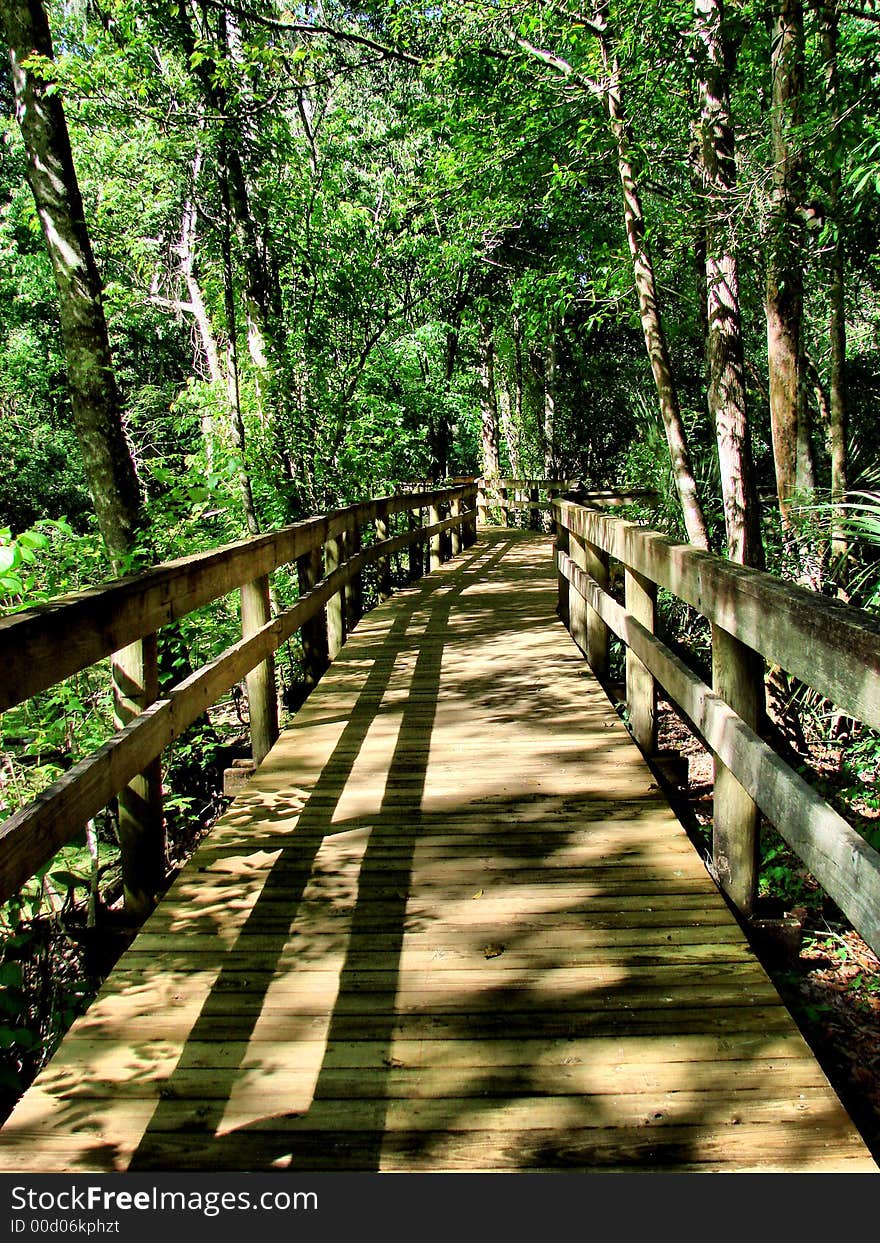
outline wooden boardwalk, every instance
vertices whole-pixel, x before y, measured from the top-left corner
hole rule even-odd
[[[493,531],[460,557],[367,615],[244,793],[217,825],[0,1133],[0,1170],[56,1171],[169,1170],[877,1170],[873,1162],[608,701],[555,616],[555,581],[548,538]]]

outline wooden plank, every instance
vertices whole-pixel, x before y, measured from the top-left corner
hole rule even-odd
[[[0,711],[3,711],[223,595],[315,549],[355,522],[362,524],[375,519],[377,502],[365,502],[200,554],[177,559],[135,576],[72,594],[0,620]],[[421,493],[419,504],[476,496],[475,484]],[[412,508],[413,495],[406,493],[384,499],[389,515]]]
[[[569,560],[563,565],[609,625],[639,656],[708,744],[838,905],[875,952],[880,952],[880,853],[872,847],[795,772],[717,695],[672,652],[625,613],[615,601],[594,587]]]
[[[220,1070],[236,1067],[245,1072],[271,1065],[273,1069],[314,1073],[329,1058],[328,1071],[393,1070],[415,1072],[424,1077],[456,1070],[482,1069],[488,1075],[499,1069],[526,1067],[536,1073],[578,1067],[595,1068],[594,1090],[623,1090],[617,1081],[665,1074],[663,1081],[668,1088],[693,1074],[697,1083],[714,1073],[722,1077],[770,1073],[778,1066],[785,1075],[822,1075],[811,1051],[797,1031],[770,1036],[740,1031],[729,1035],[629,1035],[617,1038],[558,1039],[497,1037],[483,1040],[440,1040],[350,1041],[302,1040],[292,1037],[275,1040],[227,1041],[198,1040],[187,1043],[187,1070]],[[52,1060],[52,1076],[69,1076],[79,1068],[92,1063],[103,1082],[119,1081],[136,1064],[138,1079],[164,1076],[177,1065],[179,1051],[157,1036],[135,1051],[126,1042],[70,1034]],[[84,1078],[78,1085],[89,1093],[95,1084]],[[614,1067],[611,1080],[603,1078],[603,1067]]]
[[[364,618],[294,723],[185,869],[0,1134],[0,1168],[74,1171],[142,1169],[460,1169],[873,1168],[864,1147],[613,711],[583,675],[583,664],[554,619],[549,543],[507,532],[475,548]],[[521,592],[517,607],[494,605]]]
[[[646,755],[652,755],[656,749],[657,726],[656,715],[656,689],[653,676],[628,644],[625,655],[626,701],[630,728],[636,741]],[[625,584],[625,607],[628,615],[636,619],[646,631],[653,632],[656,601],[656,587],[652,582],[627,567],[624,572]]]
[[[760,809],[717,754],[714,759],[712,851],[715,873],[720,884],[737,909],[749,916],[753,911],[757,900],[760,853]],[[764,669],[762,659],[717,625],[712,626],[712,667],[713,689],[751,729],[757,731],[759,715],[763,710]]]
[[[246,677],[252,757],[257,766],[261,763],[278,737],[278,710],[274,660],[271,652],[247,673]],[[266,576],[241,585],[241,621],[243,638],[248,639],[271,621],[269,590],[269,580]]]
[[[764,572],[738,565],[687,545],[679,545],[665,537],[636,525],[560,499],[554,511],[558,520],[630,568],[678,596],[739,641],[820,692],[846,713],[880,729],[880,620],[872,614],[820,595]]]
[[[164,887],[166,867],[161,765],[158,754],[145,758],[143,769],[118,791],[118,809],[117,824],[125,910],[132,920],[142,921],[153,908]],[[111,665],[114,699],[114,725],[122,729],[157,701],[159,693],[159,670],[157,637],[154,633],[114,654]]]

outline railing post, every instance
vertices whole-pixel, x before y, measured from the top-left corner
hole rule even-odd
[[[424,558],[424,548],[420,539],[411,543],[408,549],[409,571],[409,577],[412,582],[416,580],[423,574]],[[423,525],[422,518],[422,509],[409,510],[407,515],[408,527],[411,532],[419,529]]]
[[[569,618],[569,631],[573,640],[586,656],[588,649],[588,641],[587,602],[575,586],[569,582],[569,598],[568,602]],[[568,533],[568,553],[572,562],[586,572],[587,568],[586,554],[582,538],[570,529]]]
[[[530,503],[530,507],[528,515],[528,528],[533,531],[540,531],[542,528],[541,513],[538,508],[539,498],[539,486],[532,486],[528,492],[528,498]]]
[[[587,628],[587,659],[591,669],[599,679],[607,679],[609,674],[609,629],[597,611],[587,604],[586,612]],[[582,547],[586,572],[591,576],[602,590],[607,591],[609,582],[609,556],[602,550],[584,539]]]
[[[250,729],[253,759],[256,765],[260,764],[278,737],[278,717],[274,659],[271,654],[246,675],[249,707]],[[247,638],[271,619],[268,577],[264,576],[241,586],[241,617],[243,638]]]
[[[485,480],[481,478],[478,482],[476,500],[475,504],[476,508],[476,527],[488,525],[488,499],[485,484]]]
[[[441,544],[441,537],[440,533],[435,533],[430,538],[430,557],[429,566],[431,571],[436,570],[441,564],[442,559]],[[429,508],[429,526],[432,526],[441,521],[441,508],[439,503],[434,503]]]
[[[359,573],[351,576],[344,587],[344,598],[345,634],[350,634],[363,614],[363,597],[361,576]],[[359,526],[355,525],[342,533],[342,557],[346,561],[360,551],[361,541]]]
[[[508,528],[510,524],[510,511],[504,503],[508,498],[508,489],[502,485],[499,480],[498,489],[499,500],[501,504],[501,523],[503,527]]]
[[[713,861],[718,880],[726,894],[743,914],[751,914],[755,904],[758,886],[760,813],[757,806],[721,760],[714,755],[713,838]],[[750,727],[757,728],[763,684],[763,658],[717,625],[712,624],[712,660],[713,688]]]
[[[157,756],[118,794],[118,827],[125,911],[134,920],[141,921],[149,914],[165,884],[165,837],[162,801],[161,761]],[[111,663],[114,697],[114,718],[117,728],[122,728],[158,699],[159,687],[157,635],[151,634],[114,654]]]
[[[458,556],[461,551],[462,543],[462,527],[461,524],[451,528],[451,557]],[[457,497],[450,502],[450,516],[461,518],[461,499]]]
[[[553,508],[553,502],[559,494],[559,488],[550,487],[548,490],[548,498],[551,506],[549,514],[549,533],[552,535],[556,534],[556,523]]]
[[[633,736],[644,752],[649,755],[656,751],[656,689],[654,678],[628,645],[626,651],[626,699],[630,728]],[[625,566],[625,610],[653,634],[656,594],[656,584]]]
[[[390,561],[387,556],[383,556],[377,561],[378,583],[378,597],[380,601],[388,599],[391,594],[391,580]],[[377,542],[383,542],[389,538],[389,527],[387,513],[376,517],[375,526],[376,538]]]
[[[326,611],[326,627],[328,647],[328,657],[331,662],[338,654],[345,640],[345,622],[344,591],[340,590],[327,600]],[[339,567],[343,559],[342,542],[340,536],[327,541],[324,547],[325,572],[328,576]]]
[[[302,625],[300,632],[302,646],[304,675],[307,682],[314,684],[318,682],[328,666],[326,618],[324,610],[320,610],[316,615]],[[321,549],[317,548],[297,558],[297,572],[300,597],[304,596],[316,586],[322,575],[322,564]]]
[[[478,494],[475,488],[469,500],[468,519],[465,525],[465,547],[470,547],[477,541],[479,513],[477,506],[478,498]]]
[[[557,584],[558,590],[557,613],[560,619],[568,630],[570,623],[570,585],[559,564],[558,553],[563,552],[569,554],[569,530],[563,523],[559,523],[556,528],[555,547],[557,558]]]

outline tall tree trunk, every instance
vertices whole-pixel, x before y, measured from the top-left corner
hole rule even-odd
[[[733,245],[732,226],[736,172],[728,74],[728,56],[723,25],[723,0],[695,0],[695,28],[699,49],[700,155],[707,204],[705,270],[707,328],[706,347],[708,403],[717,438],[728,553],[731,559],[745,565],[763,566],[759,507],[751,447],[746,398],[737,259]]]
[[[218,76],[216,62],[199,47],[188,8],[182,1],[176,7],[177,25],[184,51],[188,57],[195,60],[194,72],[199,81],[208,111],[223,118],[227,193],[238,247],[241,254],[246,319],[248,327],[248,348],[257,371],[270,372],[269,358],[274,346],[273,330],[274,326],[272,285],[256,222],[252,213],[246,174],[237,144],[228,92]],[[227,10],[219,6],[217,42],[222,56],[235,49],[230,49],[230,25]]]
[[[227,378],[232,441],[239,455],[239,484],[247,529],[251,535],[257,535],[260,530],[246,458],[245,431],[241,408],[237,340],[237,322],[232,264],[230,207],[227,174],[225,137],[221,137],[219,177],[222,209],[221,235],[224,281],[224,301],[227,326]]]
[[[25,146],[27,174],[55,276],[69,390],[76,433],[100,530],[116,573],[131,572],[131,558],[145,524],[139,486],[124,429],[103,304],[101,282],[91,247],[61,98],[42,77],[31,73],[22,63],[35,53],[53,60],[52,36],[41,0],[0,0],[0,21],[8,38],[17,115]],[[137,920],[147,916],[165,883],[165,839],[161,797],[161,764],[156,759],[119,794],[117,826],[126,913]],[[114,654],[111,663],[115,720],[121,727],[158,696],[158,664],[155,640],[138,642]]]
[[[198,152],[193,162],[192,173],[193,189],[184,206],[179,249],[180,271],[187,292],[188,304],[194,319],[211,383],[219,388],[227,382],[221,361],[219,347],[197,274],[196,263],[196,245],[198,221],[196,190],[202,163],[202,153]],[[213,465],[216,443],[222,436],[211,405],[203,405],[201,417],[202,437],[208,466]]]
[[[801,329],[803,298],[800,233],[797,216],[801,193],[801,160],[799,142],[793,131],[799,122],[803,77],[803,17],[801,0],[780,0],[774,31],[771,61],[772,77],[771,145],[773,163],[770,231],[765,300],[767,331],[771,429],[779,508],[784,534],[790,542],[794,537],[792,507],[797,490],[799,393],[801,372]]]
[[[701,548],[709,548],[708,534],[695,480],[679,405],[659,303],[653,263],[646,243],[644,213],[636,176],[630,155],[631,142],[628,123],[623,106],[619,66],[613,49],[605,15],[600,12],[594,22],[605,72],[605,101],[617,150],[618,173],[622,189],[626,235],[632,259],[643,334],[657,392],[672,463],[673,474],[682,509],[685,526],[690,542]]]
[[[511,475],[515,478],[521,478],[521,465],[519,453],[519,434],[514,415],[516,399],[515,387],[510,383],[509,377],[505,377],[504,387],[499,396],[498,402],[502,435],[507,446]]]
[[[546,479],[555,479],[557,472],[556,433],[556,387],[557,365],[557,339],[555,327],[551,327],[544,360],[544,399],[543,422],[544,444],[544,470]]]
[[[181,275],[189,301],[187,307],[195,320],[210,381],[214,384],[222,384],[225,379],[219,348],[197,275],[196,248],[198,226],[197,189],[203,161],[202,152],[198,150],[192,164],[192,189],[183,206],[180,241],[177,248]]]
[[[487,478],[496,478],[500,477],[499,438],[499,419],[494,374],[494,345],[491,325],[485,319],[481,319],[479,327],[480,337],[480,389],[482,466],[483,476]]]
[[[831,546],[834,575],[842,595],[847,593],[848,545],[842,505],[848,486],[847,436],[848,418],[845,370],[846,362],[845,278],[842,241],[843,221],[841,196],[842,124],[837,51],[838,33],[837,0],[818,0],[824,64],[826,105],[830,122],[828,144],[828,197],[833,238],[829,259],[829,318],[830,364],[828,440],[831,471],[831,497],[832,503]]]
[[[51,60],[53,56],[51,33],[41,0],[0,0],[0,17],[9,44],[17,117],[26,149],[26,170],[55,276],[73,418],[88,483],[102,536],[117,573],[128,568],[127,560],[144,522],[139,486],[123,424],[121,403],[114,373],[102,297],[102,289],[89,238],[61,98],[43,78],[24,68],[23,62],[35,52]]]
[[[524,398],[524,379],[523,336],[522,325],[518,314],[514,314],[512,324],[512,334],[514,358],[515,397],[512,409],[512,414],[517,431],[517,437],[522,434],[523,424]]]

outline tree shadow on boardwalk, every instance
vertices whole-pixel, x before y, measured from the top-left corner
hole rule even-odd
[[[384,645],[391,660],[375,659],[331,759],[324,767],[299,818],[293,843],[281,852],[242,931],[246,936],[249,922],[260,927],[263,907],[278,902],[286,907],[285,926],[276,939],[279,955],[288,941],[289,928],[311,876],[316,854],[332,827],[333,808],[343,792],[375,714],[357,709],[360,703],[375,700],[378,707],[410,624],[429,594],[435,597],[416,655],[415,665],[387,778],[385,799],[372,827],[360,869],[357,901],[351,919],[350,938],[375,932],[372,895],[378,887],[382,892],[383,945],[389,957],[399,960],[404,934],[412,860],[419,829],[419,818],[436,701],[439,691],[443,646],[453,602],[469,583],[466,573],[436,601],[439,588],[427,579],[421,589],[401,597]],[[205,1133],[186,1136],[187,1165],[195,1159],[200,1168],[238,1168],[244,1155],[250,1168],[268,1168],[281,1156],[289,1155],[296,1135],[282,1126],[280,1135],[257,1130],[245,1141],[239,1132],[215,1135],[239,1070],[232,1066],[225,1075],[227,1089],[205,1106],[200,1122]],[[186,1047],[167,1085],[168,1103],[161,1101],[128,1166],[133,1170],[166,1167],[169,1160],[166,1114],[175,1095],[175,1078],[189,1069]],[[359,970],[346,965],[341,972],[336,1004],[327,1036],[327,1050],[362,1036],[360,1016],[346,1012],[346,1001],[363,995],[358,988]],[[369,1039],[387,1050],[372,1071],[379,1080],[387,1074],[394,1025],[397,970],[390,973]],[[223,968],[191,1032],[188,1043],[214,1038],[217,1016],[228,1016],[226,972]],[[361,1168],[377,1168],[384,1129],[385,1096],[377,1082],[371,1102],[372,1125],[361,1137]],[[262,987],[250,986],[229,1038],[246,1042],[261,1014],[271,976],[265,974]],[[508,545],[502,544],[487,557],[481,550],[468,557],[464,565],[484,573],[503,559]],[[325,1095],[319,1073],[312,1109],[319,1110]],[[398,864],[390,876],[385,853],[393,845]],[[405,775],[406,808],[401,807],[398,778]],[[295,1114],[289,1121],[296,1126],[308,1126],[308,1118]]]
[[[136,1147],[80,1138],[87,1168],[146,1170],[683,1168],[691,1164],[801,1168],[820,1156],[846,1129],[842,1113],[820,1090],[815,1068],[720,900],[715,900],[689,846],[657,822],[664,804],[646,781],[639,796],[624,797],[629,761],[610,765],[602,743],[560,752],[561,722],[581,688],[571,679],[563,692],[534,665],[504,661],[505,644],[531,646],[531,604],[519,597],[504,606],[505,622],[486,652],[482,677],[471,670],[467,654],[482,634],[480,612],[494,607],[495,587],[484,578],[517,548],[504,537],[474,551],[453,574],[434,576],[398,598],[390,628],[344,650],[333,675],[358,686],[353,712],[340,724],[331,688],[319,717],[336,741],[311,790],[280,787],[267,798],[264,824],[242,800],[240,828],[254,827],[245,853],[232,816],[229,858],[259,857],[253,878],[207,868],[217,900],[185,922],[180,939],[156,959],[156,978],[198,976],[200,967],[188,959],[188,931],[210,932],[207,994],[194,1021],[181,1014],[177,1064],[160,1085],[158,1102],[141,1098]],[[453,784],[426,780],[434,726],[475,703],[515,746],[516,698],[530,725],[531,777],[517,782],[473,751],[472,767],[456,765]],[[390,752],[384,795],[374,814],[349,809],[368,735],[380,723]],[[55,1092],[68,1130],[88,1135],[95,1087],[59,1079]],[[320,849],[352,838],[354,878],[321,875]],[[338,937],[323,920],[312,938],[308,918],[322,903],[338,912]],[[300,1040],[317,1053],[312,1067],[282,1064]],[[442,661],[458,667],[456,697],[440,681]],[[331,994],[310,995],[314,980],[335,973]],[[614,711],[596,697],[600,736]],[[222,831],[204,857],[224,862]],[[129,958],[149,963],[149,933],[143,951]],[[274,1086],[301,1075],[293,1092]],[[671,841],[657,856],[658,831]],[[238,900],[237,921],[222,918]],[[538,868],[550,883],[531,885]]]

